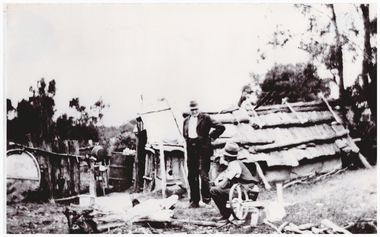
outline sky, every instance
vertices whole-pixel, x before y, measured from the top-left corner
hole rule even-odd
[[[290,4],[135,4],[131,3],[105,4],[88,3],[78,4],[8,4],[4,9],[4,53],[5,97],[11,99],[13,106],[30,96],[29,86],[36,88],[38,80],[44,78],[47,83],[54,79],[57,89],[55,97],[56,109],[55,117],[63,114],[76,115],[73,109],[69,107],[69,101],[77,96],[81,104],[88,108],[101,98],[111,106],[104,111],[103,123],[107,126],[118,126],[135,117],[141,111],[142,105],[163,97],[167,99],[174,110],[181,112],[187,111],[190,99],[198,100],[201,110],[219,111],[237,103],[243,86],[251,81],[250,73],[263,74],[276,63],[288,63],[307,62],[308,56],[305,52],[298,50],[295,43],[289,43],[285,49],[268,49],[266,60],[257,61],[260,53],[257,49],[264,48],[267,41],[278,25],[295,25],[294,31],[303,32],[304,17]],[[360,70],[349,73],[351,81]]]

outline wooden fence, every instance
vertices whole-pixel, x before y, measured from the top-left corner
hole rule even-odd
[[[34,155],[39,164],[41,172],[41,179],[40,188],[41,198],[55,199],[77,195],[80,193],[80,161],[84,159],[84,157],[79,155],[79,145],[78,141],[72,141],[67,140],[53,143],[42,142],[42,144],[39,148],[29,147],[20,147]]]
[[[38,194],[40,199],[64,199],[70,197],[76,196],[83,193],[89,193],[91,177],[94,173],[90,171],[90,164],[86,156],[91,154],[91,148],[83,148],[79,149],[79,145],[78,141],[72,140],[66,140],[62,141],[56,141],[52,143],[44,142],[38,148],[30,142],[29,147],[17,145],[13,148],[23,149],[31,153],[36,159],[40,167],[41,177],[40,186]],[[124,155],[120,152],[113,152],[110,159],[110,182],[116,191],[121,191],[126,189],[133,185],[134,161],[134,155]]]

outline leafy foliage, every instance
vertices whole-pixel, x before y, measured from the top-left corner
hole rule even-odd
[[[54,138],[55,124],[53,120],[53,116],[55,112],[54,108],[55,104],[54,98],[56,89],[54,80],[50,81],[47,89],[44,78],[43,78],[37,82],[37,88],[30,87],[29,91],[34,94],[27,100],[24,99],[18,103],[17,110],[18,117],[7,123],[8,129],[8,134],[7,132],[8,139],[21,143],[25,143],[29,140],[39,143],[43,140],[50,140]]]
[[[69,119],[65,113],[57,119],[57,128],[58,134],[61,139],[70,139],[82,141],[92,140],[95,141],[99,141],[99,132],[96,126],[98,119],[94,116],[90,116],[88,112],[86,111],[86,107],[80,105],[79,98],[73,98],[69,103],[69,107],[74,108],[80,113],[80,118],[69,117]]]
[[[33,95],[27,100],[23,99],[16,108],[13,107],[11,101],[7,99],[7,113],[15,109],[17,112],[17,117],[11,120],[7,120],[7,137],[9,141],[13,141],[18,143],[25,144],[29,141],[39,144],[44,140],[51,141],[54,139],[69,139],[83,141],[91,140],[95,141],[99,141],[99,132],[96,126],[97,122],[101,120],[101,110],[106,107],[102,99],[95,103],[94,108],[97,108],[99,117],[94,116],[90,116],[85,107],[80,105],[79,98],[74,98],[69,102],[69,106],[80,113],[80,118],[69,117],[65,114],[59,116],[55,122],[53,118],[55,111],[55,103],[54,98],[56,90],[56,85],[55,80],[50,81],[48,86],[43,78],[37,82],[37,88],[30,87],[29,90]]]
[[[359,77],[353,86],[347,88],[347,94],[345,98],[347,104],[351,109],[354,114],[353,119],[349,125],[350,135],[356,138],[361,138],[361,141],[357,143],[357,144],[360,149],[362,154],[367,158],[369,162],[373,165],[377,163],[377,124],[371,121],[362,121],[362,114],[365,110],[367,106],[367,100],[364,88],[359,84]]]
[[[132,150],[136,150],[136,142],[137,138],[133,132],[124,132],[116,137],[116,141],[114,145],[115,147],[115,149],[113,150],[121,152],[122,151],[126,148],[128,148]]]
[[[128,122],[120,127],[121,134],[117,136],[115,141],[114,146],[115,151],[122,151],[126,148],[128,148],[132,150],[136,150],[136,146],[137,138],[134,132],[134,129],[137,123],[137,121],[133,119]]]
[[[99,136],[98,129],[92,124],[79,123],[72,117],[67,118],[67,114],[64,114],[57,118],[57,134],[60,139],[64,140],[69,139],[71,140],[86,141],[90,140],[97,141],[99,140]]]
[[[102,111],[106,108],[109,108],[110,106],[110,105],[105,103],[102,98],[101,96],[100,98],[94,105],[89,108],[96,113],[97,117],[94,118],[97,119],[93,122],[97,123],[100,122],[101,124],[101,121],[104,115]]]
[[[276,65],[266,73],[263,83],[261,85],[262,92],[269,92],[273,89],[273,93],[271,99],[267,101],[267,104],[281,104],[284,98],[288,98],[288,102],[307,101],[312,101],[316,99],[319,92],[322,92],[326,96],[330,95],[329,80],[322,80],[317,74],[317,68],[311,64],[299,64],[294,65],[290,64],[286,65]],[[265,97],[266,93],[262,93],[259,98],[259,101]]]

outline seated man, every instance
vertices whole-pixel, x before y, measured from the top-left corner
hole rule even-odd
[[[228,165],[226,170],[221,173],[215,180],[215,187],[212,187],[210,191],[212,198],[217,206],[222,216],[219,220],[228,220],[231,214],[231,210],[226,207],[227,202],[229,198],[229,193],[230,189],[234,183],[240,183],[244,185],[247,190],[253,189],[255,185],[260,181],[253,176],[250,170],[239,160],[237,158],[239,147],[236,143],[232,142],[227,142],[224,148],[223,152],[223,156],[220,162]]]

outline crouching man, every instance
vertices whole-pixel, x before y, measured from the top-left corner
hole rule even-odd
[[[232,213],[230,209],[226,207],[227,202],[229,198],[229,192],[232,185],[236,183],[240,183],[244,185],[247,190],[253,189],[255,185],[260,181],[253,176],[250,170],[239,160],[237,160],[239,146],[234,142],[229,141],[226,144],[223,151],[223,157],[221,157],[220,163],[227,165],[227,168],[216,178],[214,182],[215,186],[211,188],[210,192],[212,198],[220,211],[221,217],[216,220],[219,221],[227,221]]]

